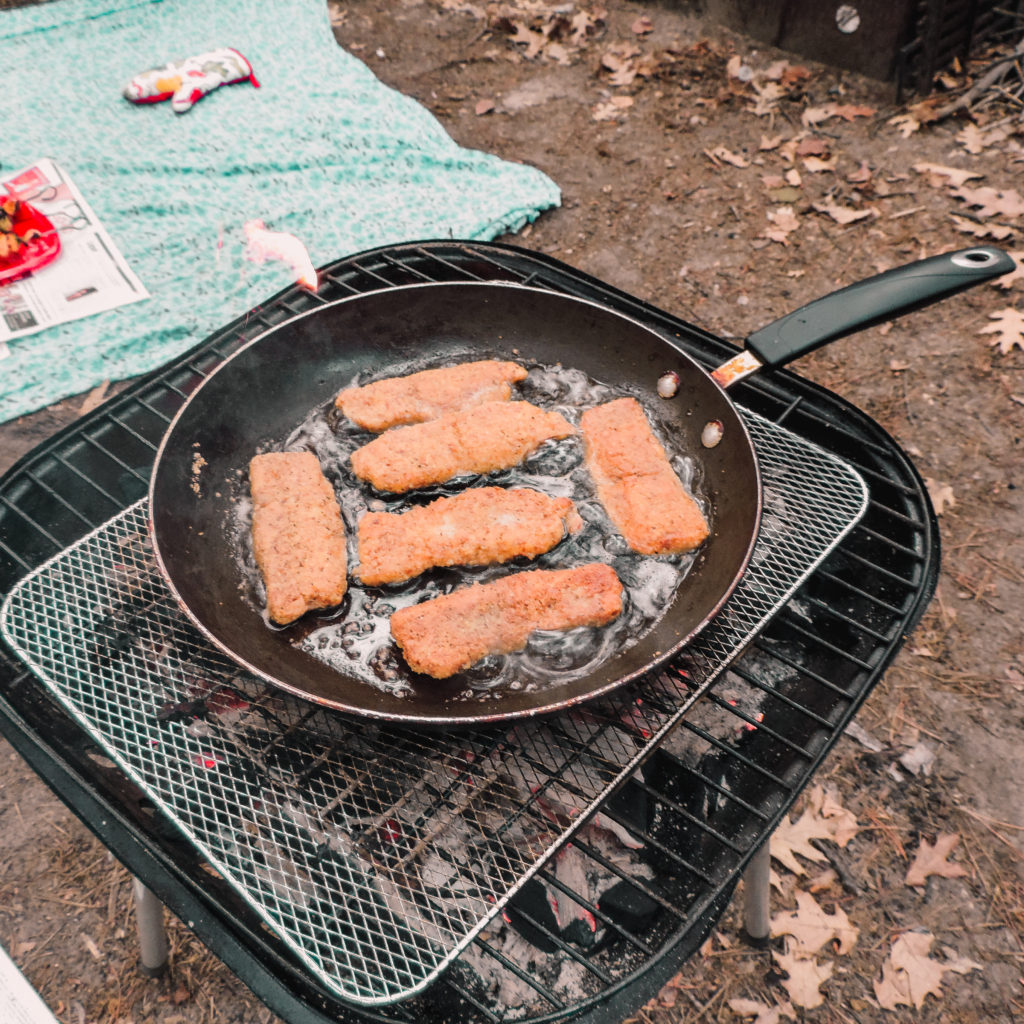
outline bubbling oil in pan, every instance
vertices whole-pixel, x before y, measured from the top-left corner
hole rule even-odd
[[[349,587],[341,607],[324,614],[311,613],[283,630],[291,643],[345,675],[392,694],[409,693],[412,674],[390,634],[390,615],[396,610],[468,585],[529,569],[562,569],[596,561],[612,565],[625,589],[622,615],[604,628],[580,627],[565,631],[535,631],[523,651],[484,659],[454,678],[465,685],[459,696],[476,701],[499,697],[508,690],[536,691],[588,675],[615,653],[636,643],[661,619],[696,555],[651,557],[634,553],[613,527],[598,500],[584,463],[580,436],[545,443],[518,467],[485,476],[461,477],[447,483],[401,495],[379,494],[352,473],[348,456],[374,437],[335,410],[332,402],[314,409],[276,451],[314,451],[338,498],[348,540]],[[351,573],[357,562],[358,521],[367,510],[398,512],[477,486],[530,487],[551,496],[573,498],[585,527],[536,559],[516,559],[503,565],[433,569],[405,583],[366,588]],[[546,409],[557,411],[577,427],[585,409],[624,396],[641,398],[656,434],[669,453],[673,467],[708,517],[707,503],[702,497],[696,461],[686,453],[674,452],[671,439],[639,395],[594,381],[578,369],[522,362],[530,373],[518,386],[520,398]],[[251,544],[251,503],[245,493],[236,504],[236,549],[244,590],[271,629],[280,629],[266,618],[263,586]],[[390,375],[403,376],[424,366],[394,367]]]

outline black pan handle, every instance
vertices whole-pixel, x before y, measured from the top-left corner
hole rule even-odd
[[[1010,272],[1016,268],[1015,262],[1004,250],[991,246],[977,246],[925,259],[886,271],[815,300],[751,334],[746,341],[746,347],[767,367],[781,366],[829,342],[925,306]]]

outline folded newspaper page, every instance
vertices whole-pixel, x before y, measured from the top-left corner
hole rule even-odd
[[[59,236],[61,248],[55,259],[24,277],[0,285],[0,358],[6,341],[39,332],[51,326],[82,318],[149,297],[149,293],[130,268],[82,195],[61,167],[49,159],[43,159],[30,167],[0,179],[0,194],[7,193],[29,204],[51,221]]]

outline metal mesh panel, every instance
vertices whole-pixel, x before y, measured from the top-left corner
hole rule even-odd
[[[687,710],[860,518],[866,506],[866,488],[858,475],[834,457],[755,414],[746,414],[765,480],[765,516],[751,566],[723,611],[676,663],[610,698],[534,722],[443,734],[359,720],[304,703],[250,678],[206,643],[178,611],[151,560],[145,502],[138,503],[35,571],[11,592],[0,614],[0,631],[109,756],[193,839],[215,867],[329,989],[360,1005],[388,1004],[412,995],[433,980],[683,717]]]

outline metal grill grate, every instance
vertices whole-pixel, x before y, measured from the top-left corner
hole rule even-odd
[[[533,722],[446,735],[353,720],[268,689],[210,647],[181,616],[151,561],[144,502],[138,502],[30,574],[6,599],[0,620],[4,637],[102,748],[194,842],[245,900],[329,989],[362,1006],[405,1000],[433,980],[655,749],[695,702],[858,521],[867,507],[867,490],[859,475],[834,456],[755,414],[746,414],[765,477],[765,517],[750,568],[736,592],[712,624],[674,665],[607,700]],[[714,883],[714,865],[697,873]]]

